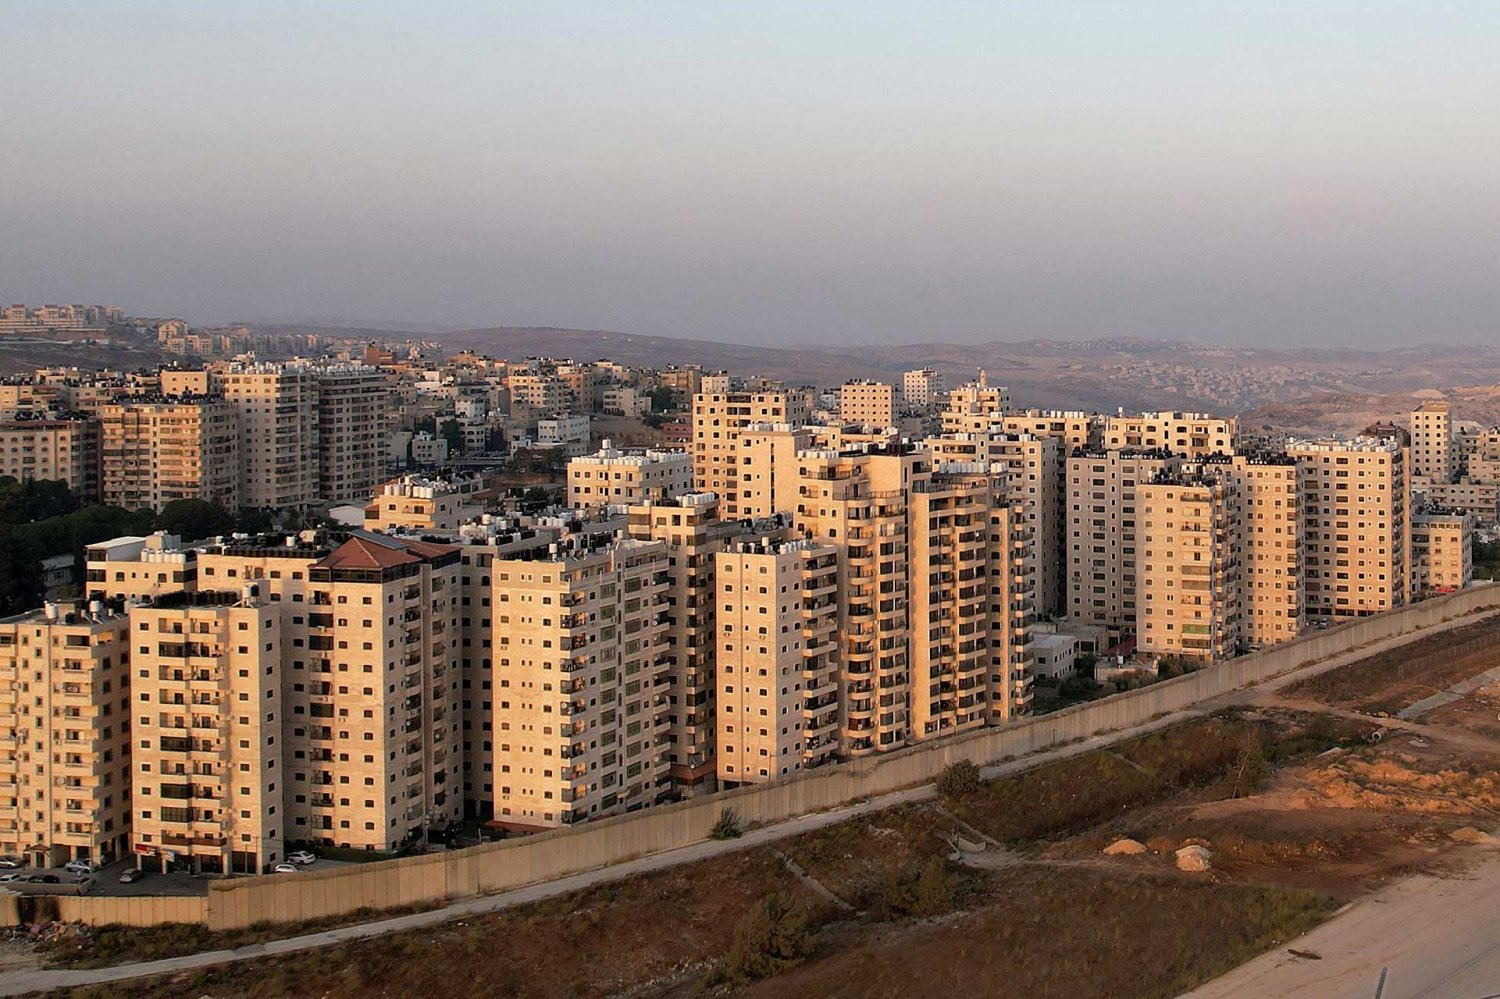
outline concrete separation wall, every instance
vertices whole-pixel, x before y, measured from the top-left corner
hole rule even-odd
[[[1139,724],[1245,686],[1383,640],[1420,632],[1456,618],[1500,610],[1500,588],[1493,584],[1476,587],[1305,636],[1293,642],[1139,689],[1046,715],[812,771],[786,781],[740,789],[561,830],[461,850],[294,875],[277,875],[210,882],[206,900],[184,899],[181,909],[123,911],[113,904],[133,899],[66,898],[70,918],[85,922],[203,921],[213,930],[235,929],[261,922],[298,922],[347,914],[362,908],[379,909],[426,905],[542,882],[706,840],[722,811],[732,808],[744,823],[768,824],[933,780],[948,764],[966,758],[983,765]],[[190,911],[192,902],[202,902],[205,912],[195,919]]]

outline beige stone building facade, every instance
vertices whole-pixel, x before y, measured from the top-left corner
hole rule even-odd
[[[1221,418],[1202,413],[1164,412],[1112,416],[1107,418],[1103,432],[1103,447],[1113,450],[1165,450],[1185,457],[1196,458],[1217,454],[1228,455],[1233,453],[1237,445],[1238,423],[1236,418]]]
[[[1412,479],[1426,482],[1447,483],[1454,478],[1453,453],[1453,432],[1451,418],[1451,404],[1446,401],[1428,401],[1410,413],[1410,474]]]
[[[714,555],[716,579],[712,598],[718,606],[713,640],[717,646],[718,779],[723,788],[773,781],[833,760],[838,747],[839,713],[839,674],[837,658],[837,549],[831,545],[807,541],[767,542],[759,545],[739,543]]]
[[[445,478],[408,474],[382,483],[364,511],[364,529],[378,532],[454,532],[461,524],[484,513],[482,497],[488,494],[479,475],[456,475]]]
[[[567,465],[567,504],[574,508],[637,504],[650,501],[659,502],[693,492],[693,470],[691,457],[687,451],[653,449],[629,451],[616,448],[606,439],[597,454],[572,458]]]
[[[239,492],[241,505],[261,509],[307,508],[319,500],[320,408],[319,376],[315,368],[303,365],[235,365],[230,365],[215,377],[221,390],[237,413],[239,432]]]
[[[104,503],[131,509],[161,509],[166,503],[182,499],[206,500],[235,511],[239,506],[238,424],[234,408],[222,398],[180,396],[133,399],[101,407],[101,495]]]
[[[325,503],[366,502],[384,478],[390,415],[393,397],[387,375],[381,368],[362,365],[328,365],[318,367],[318,467],[320,499]]]
[[[1469,585],[1473,578],[1472,545],[1473,518],[1469,514],[1428,511],[1414,515],[1412,523],[1412,553],[1415,593],[1419,597],[1451,592]]]
[[[1406,449],[1394,440],[1367,438],[1290,441],[1286,451],[1301,466],[1304,488],[1304,545],[1307,614],[1336,620],[1370,615],[1409,604],[1411,597],[1411,517]]]
[[[1226,658],[1241,652],[1241,562],[1237,542],[1239,495],[1230,477],[1194,469],[1167,473],[1136,487],[1137,519],[1137,641],[1140,651],[1208,662]]]
[[[90,419],[25,419],[0,422],[0,477],[10,477],[20,481],[63,481],[75,496],[85,501],[97,500],[100,494],[100,466],[101,448],[99,423]]]
[[[739,438],[743,430],[752,423],[805,424],[810,412],[806,393],[779,388],[769,388],[708,390],[722,387],[713,380],[705,378],[705,390],[693,397],[693,445],[692,458],[695,492],[714,492],[720,499],[722,515],[728,518],[742,518],[741,503]]]
[[[1114,638],[1134,630],[1138,606],[1137,598],[1139,505],[1138,487],[1181,467],[1182,459],[1162,451],[1096,450],[1076,452],[1067,462],[1067,510],[1066,539],[1068,562],[1067,594],[1069,619],[1077,623],[1104,626]]]
[[[129,619],[117,605],[61,603],[0,620],[0,852],[39,866],[54,866],[73,859],[121,858],[130,849],[132,705]]]
[[[947,403],[941,414],[943,434],[966,433],[984,433],[1001,421],[1010,410],[1009,390],[1002,386],[993,386],[989,384],[987,373],[981,370],[976,381],[960,386],[949,393]]]
[[[286,855],[287,815],[281,684],[281,608],[269,602],[252,583],[244,590],[170,593],[130,611],[133,684],[133,844],[138,864],[148,869],[224,873],[263,873]]]
[[[888,383],[866,380],[844,382],[841,388],[839,419],[845,423],[864,426],[885,427],[894,425],[896,416],[896,398],[895,387]]]
[[[910,410],[919,411],[929,410],[945,402],[947,397],[946,378],[942,373],[931,368],[924,368],[907,371],[903,374],[902,394],[904,407]]]
[[[628,539],[600,544],[562,545],[559,550],[494,560],[490,566],[494,636],[491,667],[496,771],[491,809],[497,824],[516,830],[548,829],[650,806],[670,792],[668,674],[664,637],[668,582],[666,545]]]

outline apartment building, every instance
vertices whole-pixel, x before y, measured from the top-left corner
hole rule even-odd
[[[664,651],[668,666],[665,690],[668,703],[667,752],[672,789],[676,795],[690,797],[715,790],[717,752],[715,722],[717,701],[715,644],[716,554],[732,541],[738,545],[753,536],[769,539],[779,536],[777,527],[769,527],[759,535],[744,530],[739,522],[719,519],[717,498],[711,494],[687,494],[668,501],[643,503],[629,508],[628,532],[635,540],[660,542],[666,546],[668,590],[663,619],[666,626]]]
[[[486,493],[482,476],[474,474],[460,474],[445,478],[410,474],[384,482],[364,510],[364,527],[366,531],[387,532],[453,532],[463,523],[484,513],[482,498]]]
[[[1412,492],[1420,494],[1430,506],[1469,514],[1475,518],[1476,523],[1493,524],[1500,522],[1500,481],[1488,482],[1466,480],[1452,483],[1442,483],[1430,482]]]
[[[686,451],[654,449],[627,451],[615,448],[611,440],[605,439],[598,453],[571,459],[567,465],[567,504],[574,508],[661,501],[692,492],[693,473],[691,456]]]
[[[799,495],[793,523],[807,538],[839,546],[839,568],[841,696],[842,700],[840,743],[843,754],[853,757],[897,749],[912,739],[909,582],[908,503],[914,485],[931,477],[930,454],[898,446],[854,451],[808,450],[799,457]]]
[[[1182,459],[1166,451],[1118,450],[1078,450],[1067,462],[1067,522],[1066,527],[1068,616],[1074,622],[1104,626],[1114,638],[1135,629],[1137,612],[1138,528],[1138,487],[1181,467]]]
[[[960,386],[949,393],[947,404],[941,414],[943,434],[986,432],[1010,410],[1010,400],[1008,389],[1002,386],[990,386],[986,372],[982,368],[976,381]]]
[[[138,865],[150,869],[221,873],[265,873],[286,854],[287,822],[282,672],[282,607],[267,600],[255,583],[242,591],[172,592],[130,610],[133,713],[133,846]]]
[[[907,371],[903,375],[902,392],[904,407],[913,410],[928,410],[946,401],[947,394],[946,377],[931,367]]]
[[[738,440],[738,512],[741,517],[760,518],[791,511],[796,508],[799,485],[798,455],[813,446],[820,436],[816,428],[782,423],[752,423],[741,429]]]
[[[1467,586],[1473,579],[1472,544],[1473,517],[1468,514],[1431,510],[1412,516],[1412,556],[1415,594],[1419,597],[1450,592]]]
[[[184,545],[180,537],[161,532],[144,537],[127,536],[88,546],[85,551],[86,575],[85,590],[90,600],[108,600],[134,603],[168,593],[197,590],[197,549]]]
[[[853,380],[843,383],[840,392],[840,420],[845,423],[863,426],[886,427],[894,425],[896,416],[895,388],[891,384],[868,380]]]
[[[366,502],[384,478],[392,394],[386,373],[381,368],[352,364],[317,366],[318,420],[318,491],[324,503]]]
[[[721,386],[714,378],[704,378],[704,390],[693,399],[693,445],[692,456],[695,492],[714,492],[720,499],[722,517],[742,518],[741,503],[739,438],[744,428],[754,423],[804,424],[811,412],[807,393],[783,388],[760,387],[745,389]]]
[[[1113,450],[1163,450],[1191,458],[1198,458],[1215,454],[1233,454],[1237,444],[1238,422],[1235,417],[1221,418],[1202,413],[1164,412],[1108,416],[1103,431],[1103,447]]]
[[[239,495],[242,506],[260,509],[306,508],[317,504],[320,494],[320,380],[317,368],[305,365],[233,364],[214,377],[219,389],[237,412],[239,431]],[[369,430],[336,423],[329,431],[335,436]],[[339,406],[331,413],[337,419],[354,414]],[[349,453],[334,451],[341,462]]]
[[[1454,476],[1451,406],[1447,401],[1428,401],[1410,413],[1410,466],[1409,473],[1413,480],[1440,483],[1451,482]]]
[[[987,467],[998,463],[1006,467],[1010,499],[1021,501],[1035,548],[1034,597],[1036,614],[1047,615],[1060,613],[1064,606],[1063,589],[1065,557],[1063,543],[1064,505],[1062,443],[1059,439],[1037,437],[1028,433],[1006,433],[993,428],[985,433],[957,433],[926,438],[923,446],[931,450],[935,463],[978,462]]]
[[[238,423],[234,408],[222,398],[201,396],[137,397],[103,406],[98,413],[101,425],[101,492],[103,503],[131,509],[159,509],[173,500],[196,499],[216,503],[232,511],[239,507]]]
[[[100,496],[100,425],[92,419],[20,419],[0,422],[0,477],[9,477],[21,481],[63,481],[76,498],[94,502]]]
[[[1206,662],[1227,658],[1242,651],[1240,584],[1241,560],[1237,545],[1239,496],[1231,477],[1195,468],[1169,471],[1136,486],[1138,554],[1136,636],[1140,651]]]
[[[116,604],[63,602],[0,620],[0,853],[17,856],[35,866],[57,866],[71,859],[121,858],[129,849],[131,797],[131,677],[129,619]]]
[[[1025,646],[1024,632],[1032,615],[1031,581],[1024,572],[1006,571],[1007,562],[1021,562],[1029,550],[1029,535],[1019,503],[1011,504],[1004,498],[1008,488],[1003,469],[980,462],[937,465],[930,477],[913,483],[910,496],[909,539],[910,672],[911,676],[910,724],[914,740],[942,737],[1008,719],[1029,704],[1029,672],[1016,650]]]
[[[1224,476],[1232,486],[1238,505],[1234,518],[1235,546],[1240,562],[1240,630],[1245,646],[1255,649],[1295,639],[1305,627],[1302,502],[1303,488],[1299,462],[1282,453],[1256,453],[1203,459],[1201,466]]]
[[[553,549],[493,560],[490,567],[494,628],[491,675],[496,768],[491,808],[496,823],[513,830],[540,830],[647,807],[670,793],[668,674],[664,622],[668,585],[666,544],[657,541],[565,539]]]
[[[505,379],[510,393],[510,416],[515,419],[527,420],[534,419],[539,415],[569,411],[570,390],[556,375],[531,373],[533,374],[513,374]]]
[[[1304,486],[1304,540],[1306,604],[1308,614],[1337,620],[1369,615],[1407,605],[1411,598],[1411,532],[1406,450],[1392,439],[1355,438],[1289,442],[1287,452],[1301,467]]]
[[[1065,461],[1075,449],[1094,450],[1104,448],[1104,421],[1100,416],[1079,411],[1029,409],[1007,412],[997,421],[1001,429],[1010,434],[1028,434],[1040,438],[1054,438],[1060,441],[1060,461]],[[1065,469],[1060,467],[1060,472],[1065,473]]]
[[[773,781],[833,760],[838,748],[839,714],[839,672],[837,658],[837,548],[810,541],[765,541],[759,544],[740,542],[714,556],[716,581],[711,599],[718,604],[714,634],[719,690],[717,705],[718,780],[726,788]]]

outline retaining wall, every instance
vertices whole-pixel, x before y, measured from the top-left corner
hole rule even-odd
[[[984,729],[935,742],[815,770],[786,781],[740,789],[561,830],[455,851],[299,874],[211,881],[199,915],[182,899],[155,900],[182,905],[132,909],[114,904],[136,899],[67,898],[69,917],[83,922],[204,921],[213,930],[240,928],[259,922],[297,922],[346,914],[361,908],[380,909],[429,904],[537,883],[704,841],[723,810],[733,808],[744,823],[768,824],[933,780],[948,764],[966,758],[983,765],[1136,725],[1276,675],[1403,634],[1412,635],[1452,619],[1500,609],[1500,585],[1482,585],[1302,637],[1293,642],[1129,692],[1002,727]]]

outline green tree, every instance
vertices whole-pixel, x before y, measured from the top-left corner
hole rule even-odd
[[[962,798],[979,790],[982,785],[980,770],[971,759],[963,759],[948,765],[941,773],[936,783],[937,790],[942,797],[950,799]]]
[[[441,436],[448,443],[450,454],[461,454],[464,450],[464,438],[463,429],[457,420],[450,419],[443,422],[441,429]]]
[[[737,925],[732,945],[725,962],[722,978],[734,984],[743,984],[774,975],[797,965],[811,952],[812,938],[805,911],[780,893],[773,893],[756,902]]]
[[[236,522],[235,517],[223,507],[213,502],[197,499],[181,499],[165,504],[156,519],[157,529],[176,535],[186,540],[195,540],[233,532]]]
[[[653,412],[658,413],[671,411],[678,408],[677,393],[674,389],[668,386],[659,386],[651,390],[649,394]]]

